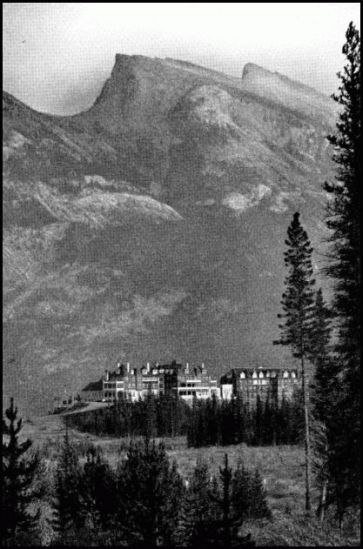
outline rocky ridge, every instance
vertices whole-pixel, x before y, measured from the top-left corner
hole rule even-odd
[[[320,247],[324,198],[320,185],[333,174],[326,135],[332,130],[336,112],[333,101],[308,87],[249,63],[239,79],[182,61],[118,55],[111,75],[91,109],[69,117],[52,116],[34,111],[9,94],[3,93],[4,137],[4,390],[24,400],[26,379],[31,379],[33,409],[50,406],[53,396],[94,379],[118,357],[132,361],[179,359],[206,363],[216,375],[243,362],[262,364],[268,360],[280,365],[292,359],[270,344],[277,333],[276,319],[284,276],[282,257],[286,228],[294,211],[299,210],[315,246]],[[315,256],[318,273],[320,256]]]

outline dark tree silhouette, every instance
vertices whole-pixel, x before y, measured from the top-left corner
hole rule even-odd
[[[9,407],[5,412],[7,422],[2,418],[3,436],[9,439],[2,442],[2,515],[1,519],[2,541],[5,546],[22,545],[36,544],[38,540],[37,525],[39,513],[34,515],[29,512],[29,505],[38,495],[34,485],[35,475],[40,463],[38,454],[29,455],[29,450],[33,443],[28,439],[20,443],[18,437],[22,427],[22,418],[17,419],[17,410],[14,406],[14,401],[11,397]]]
[[[311,510],[310,486],[311,482],[311,455],[309,425],[309,409],[308,386],[305,361],[311,354],[312,321],[314,305],[314,286],[313,269],[311,259],[313,249],[312,248],[306,232],[300,224],[299,213],[295,213],[288,229],[288,238],[285,242],[288,250],[284,253],[284,261],[288,271],[285,281],[285,291],[282,296],[282,302],[283,314],[277,315],[284,321],[279,326],[281,330],[281,339],[273,343],[291,346],[294,356],[300,359],[304,405],[305,431],[305,503],[306,512]]]
[[[248,470],[239,462],[236,469],[233,474],[232,483],[232,505],[234,510],[235,516],[240,516],[244,519],[251,518],[271,518],[271,512],[267,504],[266,494],[261,477],[257,469],[254,474]]]
[[[70,442],[68,428],[66,423],[66,429],[60,455],[58,460],[55,478],[55,496],[53,502],[53,513],[52,526],[57,535],[57,542],[65,544],[68,543],[72,544],[75,540],[77,530],[84,524],[84,516],[81,497],[81,472],[76,453]]]
[[[131,443],[126,458],[121,465],[118,472],[118,489],[119,499],[117,509],[117,527],[120,531],[120,538],[130,544],[138,544],[146,547],[160,545],[170,545],[176,528],[179,516],[179,504],[182,499],[183,491],[183,484],[174,464],[170,465],[164,446],[145,438],[142,444]]]
[[[219,509],[218,518],[214,519],[210,524],[208,541],[211,547],[221,547],[225,548],[236,547],[251,547],[255,546],[255,542],[251,540],[251,536],[242,537],[239,532],[243,522],[243,511],[238,506],[234,505],[233,488],[233,473],[232,469],[229,465],[227,453],[224,457],[224,466],[219,468],[220,486],[220,490],[215,488],[214,493],[211,493],[211,499],[216,504]]]
[[[325,270],[327,275],[334,281],[334,296],[332,306],[334,317],[333,325],[335,338],[334,355],[337,371],[334,372],[335,384],[331,386],[329,414],[327,418],[327,435],[330,459],[328,464],[330,481],[334,486],[336,501],[340,523],[346,508],[359,503],[360,485],[360,330],[361,277],[360,244],[361,190],[362,179],[361,158],[360,40],[360,35],[354,24],[350,23],[346,33],[346,41],[342,50],[347,59],[342,73],[337,73],[340,80],[339,94],[333,96],[341,107],[335,135],[327,137],[334,149],[333,159],[336,164],[336,181],[325,183],[324,188],[329,195],[326,224],[331,231],[330,242],[330,261]]]
[[[96,531],[101,529],[106,530],[113,526],[116,506],[116,480],[112,471],[107,462],[102,459],[100,453],[93,445],[87,452],[86,460],[80,482],[81,488],[82,505],[86,515],[87,521],[87,525]]]
[[[210,527],[214,517],[213,510],[214,504],[210,496],[211,491],[210,474],[208,465],[198,458],[191,480],[185,493],[182,505],[182,509],[179,526],[179,534],[180,544],[189,547],[201,547],[207,540]]]
[[[311,360],[315,366],[314,380],[312,385],[313,391],[312,395],[313,411],[314,418],[320,421],[324,420],[328,413],[328,408],[330,405],[330,391],[331,381],[334,377],[334,369],[329,347],[331,330],[331,313],[326,304],[323,298],[322,290],[320,288],[316,294],[314,309],[313,330],[313,335],[311,353]]]

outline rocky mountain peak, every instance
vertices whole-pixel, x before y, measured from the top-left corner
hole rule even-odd
[[[114,68],[94,105],[87,111],[68,117],[57,117],[35,111],[4,92],[4,258],[5,356],[13,357],[14,349],[29,362],[29,370],[36,381],[33,398],[38,403],[42,387],[49,401],[66,385],[69,390],[78,389],[95,377],[122,352],[123,358],[136,364],[156,359],[205,362],[216,376],[244,361],[282,365],[281,352],[270,343],[277,337],[277,321],[284,271],[282,252],[286,229],[294,211],[300,211],[312,242],[316,243],[321,232],[322,182],[330,177],[330,155],[325,135],[330,132],[331,100],[303,85],[251,63],[244,67],[242,80],[185,61],[116,54]],[[7,393],[23,397],[10,367],[4,374]],[[25,384],[24,369],[19,374],[21,383]]]
[[[242,73],[242,85],[245,90],[288,107],[312,118],[316,118],[320,121],[327,120],[332,123],[336,115],[336,105],[332,99],[327,96],[308,86],[285,76],[277,72],[273,72],[253,63],[247,63],[244,67]]]

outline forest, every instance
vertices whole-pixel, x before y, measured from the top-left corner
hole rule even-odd
[[[191,407],[181,399],[162,395],[158,397],[150,394],[143,400],[132,402],[122,399],[106,408],[66,416],[65,419],[70,427],[97,435],[108,435],[116,437],[146,436],[151,437],[165,437],[186,436],[188,447],[196,447],[237,444],[243,443],[254,446],[291,444],[297,444],[302,441],[303,413],[301,392],[297,391],[292,401],[283,398],[277,405],[272,399],[263,400],[257,395],[256,405],[247,405],[240,397],[227,401],[214,398],[194,401]]]

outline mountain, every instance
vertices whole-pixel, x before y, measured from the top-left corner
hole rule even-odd
[[[292,362],[289,353],[271,345],[278,334],[277,319],[284,275],[283,255],[286,230],[294,211],[299,210],[314,246],[317,275],[321,261],[324,197],[321,184],[333,174],[326,135],[333,130],[336,113],[334,101],[310,88],[252,64],[246,65],[239,79],[183,61],[117,54],[111,75],[90,110],[68,117],[38,113],[4,91],[3,97],[4,192],[3,196],[4,256],[4,396],[13,394],[33,412],[50,409],[54,396],[80,388],[120,358],[135,363],[157,360],[203,361],[215,375],[246,363],[283,365]]]

